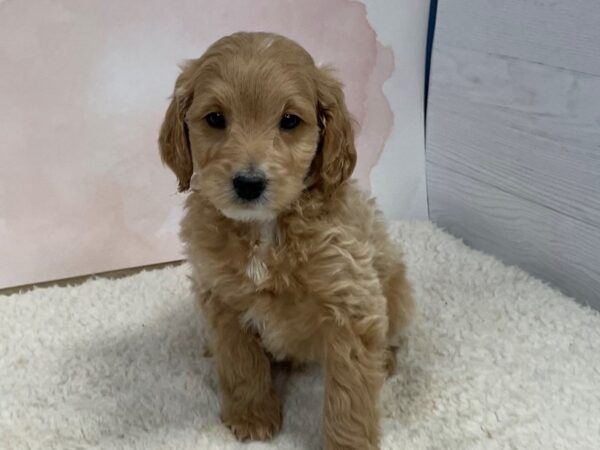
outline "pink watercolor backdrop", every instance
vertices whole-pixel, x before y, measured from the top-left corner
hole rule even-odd
[[[284,34],[303,44],[319,62],[335,64],[345,85],[349,107],[361,125],[358,137],[359,159],[356,175],[368,189],[370,170],[377,162],[393,124],[392,112],[382,88],[394,69],[393,51],[381,45],[367,18],[365,5],[352,0],[264,0],[219,2],[199,0],[160,1],[156,0],[101,1],[55,0],[0,0],[0,237],[0,288],[179,259],[180,245],[176,234],[182,197],[175,192],[175,177],[160,164],[156,143],[157,133],[177,72],[177,64],[188,58],[198,57],[210,43],[225,34],[241,30],[266,30]]]

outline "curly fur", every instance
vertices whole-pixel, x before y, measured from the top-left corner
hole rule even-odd
[[[342,87],[327,68],[318,68],[305,50],[289,39],[268,33],[239,33],[217,40],[201,58],[186,63],[176,82],[174,94],[162,127],[159,141],[162,159],[177,174],[180,191],[189,190],[181,233],[193,271],[194,289],[207,322],[223,398],[222,418],[239,439],[268,439],[281,428],[281,406],[271,381],[272,361],[319,362],[325,369],[324,429],[326,449],[375,449],[379,447],[378,394],[387,372],[393,370],[396,340],[412,313],[413,303],[401,254],[389,238],[383,220],[374,203],[349,179],[356,163],[353,124],[345,104]],[[247,168],[260,168],[268,178],[267,191],[259,201],[241,204],[232,189],[232,175]],[[225,129],[211,128],[203,118],[214,110],[223,113],[228,123]],[[293,130],[282,130],[278,123],[283,113],[293,113],[301,118],[301,124]]]

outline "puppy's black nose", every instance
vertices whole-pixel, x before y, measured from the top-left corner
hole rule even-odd
[[[251,201],[259,198],[266,188],[266,180],[264,174],[257,172],[253,172],[251,173],[238,173],[233,179],[233,183],[234,189],[238,197],[247,201]]]

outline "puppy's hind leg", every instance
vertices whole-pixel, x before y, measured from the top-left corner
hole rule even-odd
[[[388,329],[388,344],[391,349],[400,347],[404,338],[404,331],[410,322],[415,310],[415,306],[411,288],[405,275],[405,268],[403,262],[398,262],[394,266],[392,270],[384,284],[384,295],[387,301]]]
[[[396,370],[396,357],[397,347],[391,346],[385,350],[384,355],[385,370],[388,378],[394,374]]]

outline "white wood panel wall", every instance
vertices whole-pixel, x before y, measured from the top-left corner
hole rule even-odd
[[[518,265],[557,286],[580,301],[600,309],[600,0],[439,0],[429,92],[426,145],[430,214],[432,219],[476,248],[495,254],[507,262]]]

